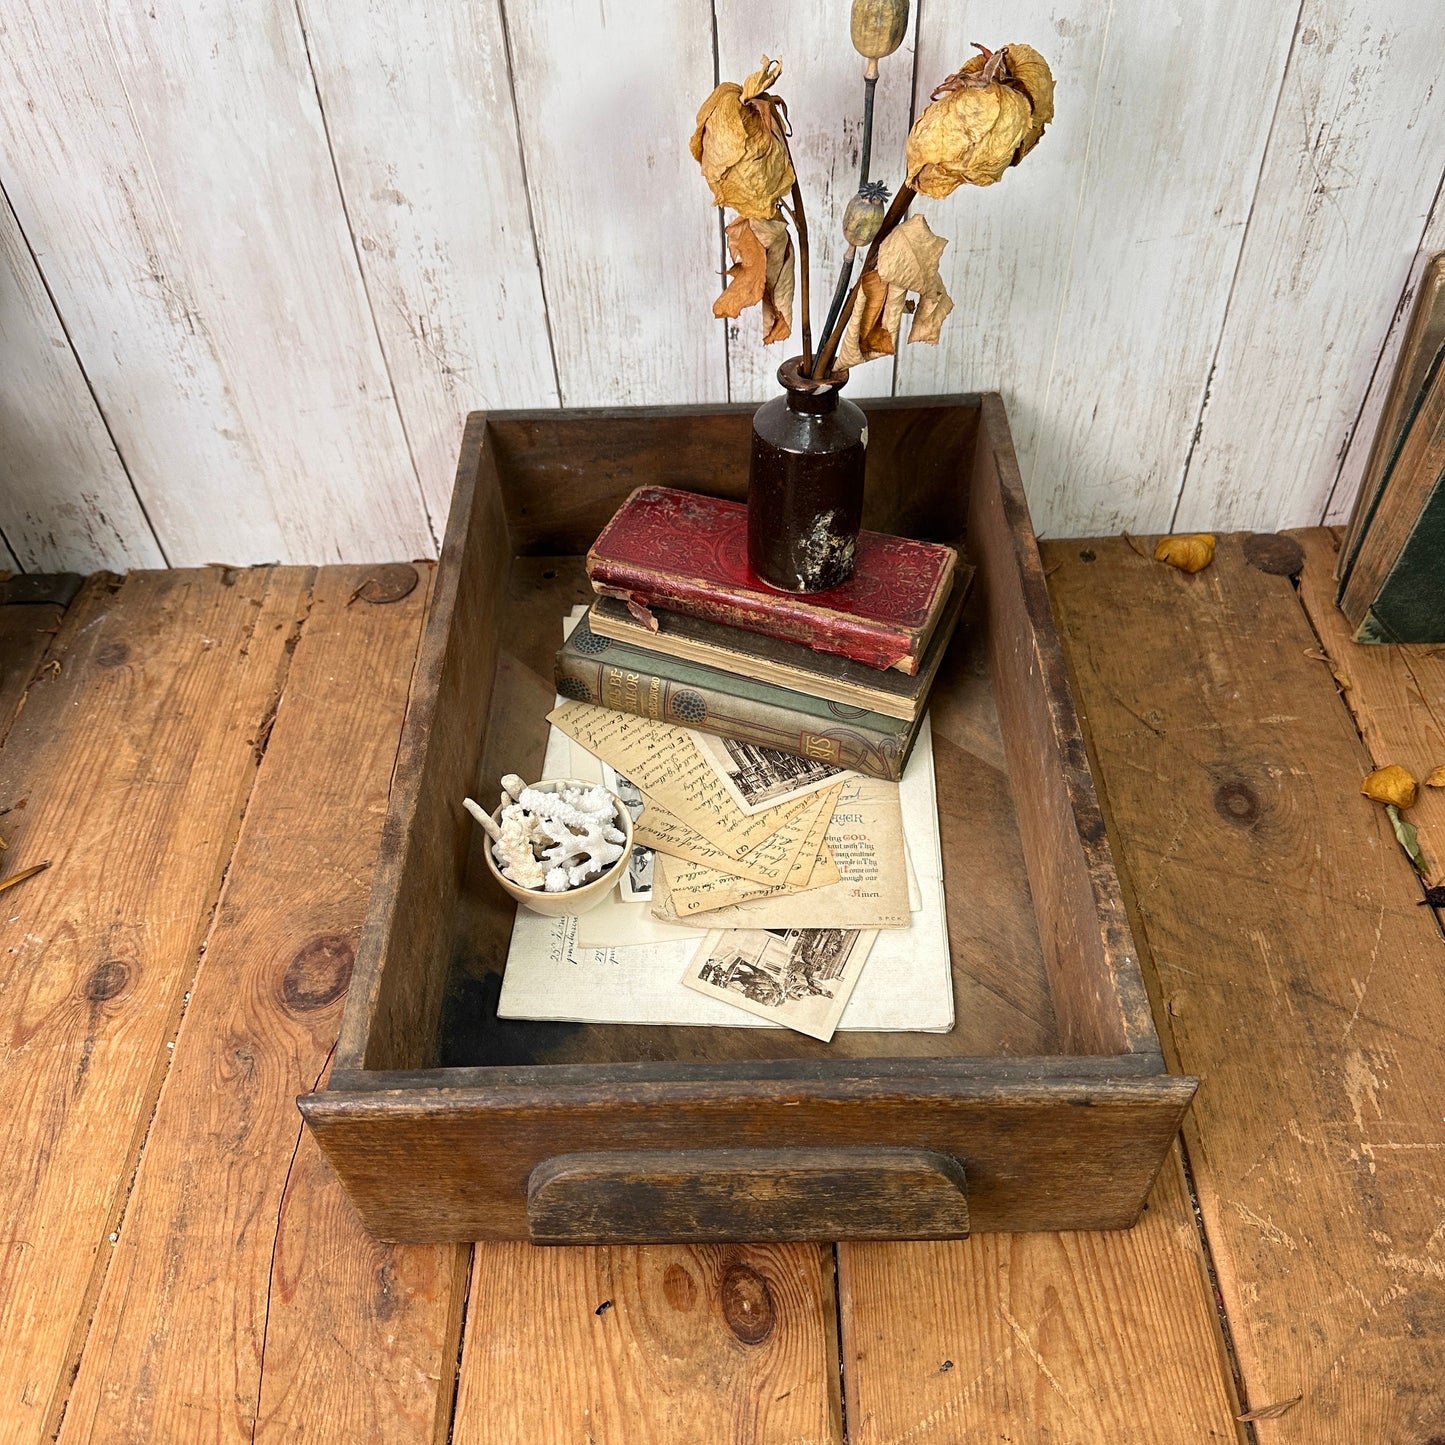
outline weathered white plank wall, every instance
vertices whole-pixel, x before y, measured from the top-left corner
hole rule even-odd
[[[0,175],[162,547],[173,565],[213,560],[417,555],[434,547],[348,233],[292,0],[259,0],[227,5],[188,0],[97,7],[84,0],[12,0],[5,6],[0,114]]]
[[[1445,8],[1418,0],[1304,0],[1273,122],[1274,135],[1259,182],[1195,447],[1177,513],[1181,526],[1195,529],[1224,514],[1240,527],[1267,528],[1278,515],[1318,518],[1326,509],[1341,457],[1438,189],[1445,132],[1445,88],[1437,84],[1445,42]]]
[[[0,201],[0,442],[0,523],[7,541],[7,565],[33,571],[164,565],[164,559],[138,503],[9,204]]]
[[[725,335],[711,316],[719,263],[717,223],[697,193],[702,183],[686,146],[698,104],[714,88],[714,27],[710,7],[695,0],[516,0],[504,6],[532,207],[562,399],[566,406],[694,403],[726,396]]]
[[[433,526],[439,535],[446,517],[463,421],[470,409],[555,405],[559,399],[518,143],[501,19],[494,6],[438,0],[298,0],[326,124],[370,302]]]
[[[740,80],[764,53],[780,55],[815,241],[814,316],[826,311],[861,131],[861,65],[847,41],[848,0],[528,0],[157,0],[148,6],[95,7],[82,0],[4,0],[0,34],[0,227],[0,563],[24,569],[409,556],[435,550],[462,418],[471,407],[676,403],[765,397],[788,346],[762,349],[754,315],[728,327],[710,317],[724,264],[719,219],[685,147],[696,109],[719,75]],[[1419,251],[1444,245],[1445,91],[1433,85],[1441,5],[1410,0],[970,0],[919,0],[907,43],[882,66],[872,174],[896,186],[908,120],[975,41],[1036,44],[1059,76],[1058,121],[1037,151],[998,185],[920,206],[950,243],[944,271],[957,305],[942,342],[858,370],[855,396],[999,388],[1008,399],[1040,528],[1055,534],[1205,525],[1268,528],[1346,514],[1399,339],[1399,317]]]

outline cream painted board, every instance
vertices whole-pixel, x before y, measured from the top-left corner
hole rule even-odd
[[[166,565],[134,494],[11,209],[0,196],[0,440],[0,528],[11,549],[10,564],[24,571],[113,570]]]
[[[1421,276],[1431,256],[1445,250],[1445,205],[1440,204],[1445,182],[1443,177],[1441,189],[1437,191],[1434,209],[1421,240],[1420,248],[1410,265],[1405,285],[1391,315],[1387,337],[1374,368],[1359,416],[1351,431],[1347,450],[1321,521],[1326,525],[1345,524],[1351,516],[1394,374]]]
[[[940,269],[956,305],[937,345],[906,345],[898,361],[898,392],[913,395],[991,390],[1004,395],[1025,478],[1029,478],[1042,401],[1046,391],[1074,234],[1094,195],[1085,191],[1100,65],[1111,30],[1108,9],[1089,0],[1023,0],[1016,4],[990,0],[967,8],[925,4],[920,21],[915,112],[927,104],[931,90],[971,54],[974,40],[993,47],[1013,42],[1030,43],[1048,59],[1056,77],[1056,118],[1032,153],[991,188],[961,187],[945,200],[922,198],[914,204],[938,234],[951,238]]]
[[[342,209],[295,9],[289,0],[258,0],[246,6],[176,3],[95,8],[78,0],[13,0],[4,19],[3,74],[8,100],[0,109],[0,176],[31,243],[161,544],[173,565],[263,558],[312,562],[420,555],[433,547]]]
[[[500,14],[493,0],[302,0],[301,8],[327,125],[368,291],[433,524],[439,532],[448,509],[462,427],[469,409],[556,406],[558,394],[518,144]]]
[[[631,0],[538,0],[504,6],[526,170],[563,403],[568,406],[679,404],[726,399],[725,336],[710,314],[719,270],[719,228],[687,146],[697,108],[714,86],[712,7],[693,1],[660,5]]]
[[[1442,34],[1442,9],[1415,0],[1305,0],[1195,447],[1184,484],[1177,524],[1188,531],[1224,522],[1231,528],[1268,529],[1317,523],[1325,509],[1406,272],[1417,250],[1437,189],[1445,146],[1445,88],[1438,84]]]
[[[1075,193],[1048,191],[1047,207],[1078,205],[1065,247],[1030,264],[1022,300],[974,302],[991,321],[1020,327],[1024,351],[1044,348],[1046,379],[1018,383],[1020,428],[1031,463],[1030,496],[1038,529],[1054,535],[1111,533],[1126,527],[1148,530],[1168,524],[1221,325],[1295,18],[1294,7],[1219,0],[1208,5],[1119,0],[1107,11],[1097,84],[1086,102],[1090,109]],[[1024,308],[1032,287],[1060,284],[1060,301],[1052,333]],[[970,263],[976,296],[985,298],[1009,277],[992,269],[996,245]],[[1050,143],[1046,135],[1037,154],[993,190],[1007,220],[1006,200]],[[1221,57],[1229,57],[1229,83],[1219,83]]]
[[[740,82],[758,66],[761,54],[783,58],[785,70],[775,89],[788,103],[792,132],[790,146],[802,189],[810,233],[814,347],[818,347],[844,249],[841,231],[843,210],[857,189],[863,117],[863,73],[866,62],[851,46],[848,7],[833,0],[790,0],[784,7],[758,0],[718,5],[718,46],[722,78]],[[876,97],[870,179],[884,181],[893,192],[901,180],[913,85],[915,7],[907,36],[897,52],[881,61]],[[782,362],[801,353],[801,317],[796,305],[792,337],[768,347],[761,345],[760,308],[752,308],[727,326],[730,400],[765,400],[780,392],[775,373]],[[854,399],[892,394],[893,363],[882,359],[854,369],[845,394]],[[700,173],[695,173],[689,193],[702,205],[711,199]]]

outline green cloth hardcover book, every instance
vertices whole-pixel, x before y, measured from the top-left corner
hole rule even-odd
[[[1426,503],[1398,555],[1356,630],[1356,640],[1363,643],[1445,643],[1445,477],[1438,478]]]
[[[922,717],[906,721],[753,680],[593,634],[584,615],[556,656],[556,691],[565,697],[817,760],[891,781],[898,780],[916,737]]]

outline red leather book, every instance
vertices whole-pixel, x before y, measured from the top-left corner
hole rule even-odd
[[[620,599],[639,620],[655,630],[654,608],[676,612],[802,644],[874,667],[914,674],[949,594],[957,555],[952,547],[866,531],[859,533],[853,576],[843,585],[821,593],[795,594],[773,588],[752,573],[747,560],[747,509],[743,504],[654,485],[633,490],[597,539],[587,556],[587,571],[597,594]]]

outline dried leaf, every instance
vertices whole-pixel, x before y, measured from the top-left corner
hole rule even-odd
[[[1303,1395],[1298,1395],[1236,1416],[1237,1420],[1245,1423],[1279,1418],[1302,1402]]]
[[[1423,780],[1424,786],[1434,788],[1445,788],[1445,764],[1433,769]]]
[[[1419,846],[1416,826],[1403,819],[1396,805],[1389,804],[1386,808],[1398,841],[1417,871],[1423,875],[1428,871],[1423,854]]]
[[[1418,901],[1417,906],[1429,906],[1433,908],[1445,909],[1445,885],[1431,885],[1424,888],[1424,897]]]
[[[839,349],[838,364],[846,368],[895,352],[902,318],[908,308],[908,293],[917,293],[918,300],[910,327],[909,340],[937,343],[942,323],[954,307],[939,275],[939,260],[948,241],[932,232],[923,216],[913,216],[896,227],[877,248],[876,269],[865,272]]]
[[[1396,763],[1373,771],[1362,780],[1361,793],[1376,801],[1406,809],[1413,805],[1417,796],[1417,783],[1408,770]]]
[[[1161,538],[1154,549],[1154,558],[1187,573],[1197,573],[1209,565],[1213,558],[1216,542],[1215,536],[1211,534],[1179,534]]]
[[[837,367],[847,369],[883,355],[894,354],[894,330],[889,330],[884,319],[889,296],[889,286],[876,269],[863,273],[858,296],[854,302],[837,356]]]
[[[762,65],[740,86],[731,80],[718,85],[699,110],[690,149],[713,193],[714,205],[734,208],[740,215],[766,221],[776,216],[778,200],[789,192],[796,179],[786,145],[786,107],[779,97],[767,91],[781,74],[781,62],[763,57]]]
[[[920,215],[911,217],[896,227],[880,245],[877,258],[878,272],[890,286],[918,294],[919,300],[910,326],[909,343],[924,341],[937,344],[942,323],[953,309],[953,303],[944,286],[939,271],[940,258],[948,242],[931,231],[925,219]]]
[[[742,217],[726,227],[727,245],[735,263],[729,270],[730,284],[712,307],[715,317],[737,317],[747,308],[761,302],[763,309],[763,342],[768,345],[791,335],[794,288],[793,243],[786,223],[780,219],[763,221]]]

